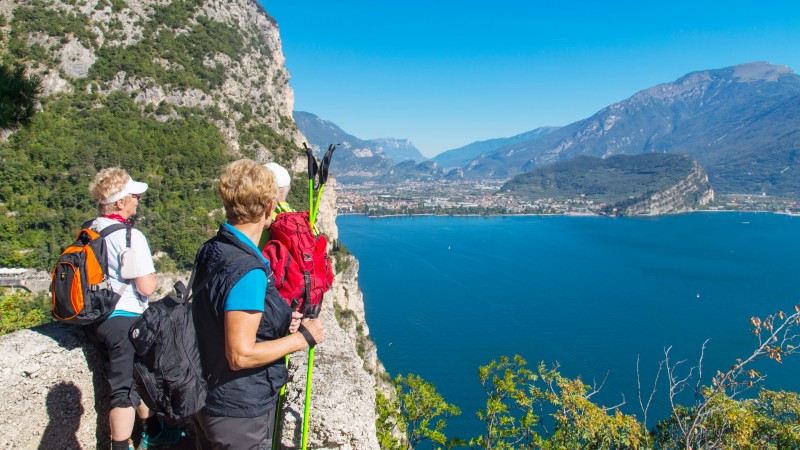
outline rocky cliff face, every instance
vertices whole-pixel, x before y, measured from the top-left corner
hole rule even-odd
[[[375,402],[376,383],[380,384],[380,374],[384,369],[378,361],[375,347],[369,338],[369,331],[364,318],[364,305],[357,281],[357,261],[351,256],[345,256],[350,262],[348,269],[336,275],[333,288],[325,297],[326,303],[321,315],[326,322],[326,342],[316,348],[313,372],[312,406],[309,424],[309,448],[339,449],[346,450],[377,449]],[[290,382],[284,412],[284,426],[281,443],[286,448],[300,448],[307,367],[307,351],[291,355]]]
[[[674,214],[692,211],[707,204],[713,200],[713,191],[710,186],[708,176],[702,168],[695,162],[693,171],[684,179],[680,181],[672,187],[654,194],[648,195],[632,204],[624,206],[618,209],[618,214],[627,216],[644,215]]]
[[[0,29],[29,46],[24,55],[31,70],[42,76],[45,97],[78,89],[104,94],[119,91],[127,92],[143,108],[165,106],[197,108],[213,113],[215,123],[234,152],[244,148],[254,151],[259,159],[272,159],[274,150],[245,135],[249,128],[265,124],[279,134],[299,144],[304,140],[291,119],[294,100],[276,23],[257,2],[250,0],[209,0],[201,2],[144,0],[115,1],[95,0],[64,1],[22,0],[0,0],[0,9],[8,23]],[[162,121],[174,118],[162,110]],[[15,14],[20,16],[15,26]]]

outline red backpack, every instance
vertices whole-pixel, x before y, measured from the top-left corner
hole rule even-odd
[[[302,311],[306,317],[316,317],[319,312],[323,295],[332,286],[333,274],[331,260],[327,252],[327,240],[323,235],[314,235],[307,212],[285,212],[277,215],[269,230],[271,239],[261,252],[269,262],[275,278],[276,287],[293,310]]]

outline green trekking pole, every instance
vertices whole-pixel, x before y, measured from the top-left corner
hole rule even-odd
[[[310,407],[315,346],[310,346],[309,350],[307,368],[306,390],[303,419],[303,428],[301,446],[302,450],[307,450]],[[322,189],[328,177],[328,169],[333,152],[337,145],[331,143],[319,167],[319,186],[314,205],[313,211],[310,217],[310,224],[313,230],[315,224],[316,214],[318,210]],[[308,317],[317,318],[320,308],[316,307],[311,307],[310,302],[307,301],[304,306],[308,312]],[[309,167],[311,167],[311,161],[313,154],[309,158]],[[308,150],[306,154],[310,154]]]
[[[309,186],[309,216],[311,213],[314,202],[313,201],[314,181],[316,177],[318,169],[317,163],[312,150],[308,147],[306,143],[302,143],[306,152],[308,164]],[[278,450],[280,441],[282,426],[281,413],[286,393],[286,383],[281,388],[278,399],[273,436],[272,449]],[[285,357],[285,363],[288,370],[290,356],[288,353]],[[308,381],[307,383],[307,391],[308,389]]]
[[[279,444],[280,443],[282,426],[281,413],[286,393],[286,383],[281,388],[276,407],[276,412],[274,426],[272,445],[272,450],[278,450]],[[285,364],[288,371],[289,361],[289,353],[285,357]]]
[[[302,450],[307,450],[308,430],[308,426],[310,407],[312,380],[314,353],[315,347],[311,346],[309,349],[308,364],[306,386],[306,390],[304,410],[303,421],[302,443],[301,446]]]

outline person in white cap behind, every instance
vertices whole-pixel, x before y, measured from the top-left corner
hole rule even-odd
[[[288,204],[286,200],[290,189],[291,177],[287,169],[274,162],[271,162],[264,165],[269,169],[270,169],[274,176],[278,190],[278,203],[273,214],[273,220],[277,214],[285,212],[294,212],[294,209]]]
[[[290,212],[296,212],[286,200],[290,189],[291,177],[287,169],[275,162],[270,162],[263,165],[272,172],[277,188],[277,204],[272,214],[273,222],[279,213]],[[263,249],[270,238],[269,229],[265,229],[258,244],[259,249]]]
[[[111,287],[121,296],[111,315],[105,320],[88,325],[84,329],[88,337],[97,344],[106,358],[107,368],[106,372],[110,401],[109,422],[113,449],[128,449],[137,411],[145,433],[143,438],[152,443],[155,436],[171,441],[179,440],[180,436],[166,436],[173,430],[162,429],[156,417],[140,400],[133,378],[134,349],[128,337],[128,332],[132,325],[148,306],[148,297],[154,293],[157,287],[153,257],[146,238],[139,230],[131,228],[130,248],[128,248],[126,228],[115,231],[106,237],[108,271]],[[123,223],[132,227],[132,218],[137,212],[140,196],[146,192],[148,185],[134,180],[123,168],[108,168],[100,171],[89,186],[89,191],[97,204],[100,216],[93,221],[91,228],[98,231],[117,223]]]

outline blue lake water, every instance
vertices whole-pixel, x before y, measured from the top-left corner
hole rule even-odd
[[[627,399],[622,411],[642,417],[637,397],[636,362],[639,354],[643,385],[651,386],[666,347],[672,346],[670,357],[696,363],[703,342],[710,338],[705,351],[704,374],[729,368],[736,358],[749,355],[757,344],[748,324],[750,316],[765,316],[780,309],[789,311],[800,302],[800,217],[752,213],[702,213],[639,219],[615,219],[595,217],[408,217],[372,219],[362,216],[342,216],[337,219],[341,240],[360,261],[359,283],[364,295],[367,320],[381,360],[391,375],[414,373],[435,384],[446,400],[461,407],[462,415],[450,420],[448,435],[466,438],[480,434],[483,427],[474,414],[487,400],[478,380],[478,368],[503,355],[521,354],[533,368],[539,362],[560,363],[563,375],[599,382],[609,376],[596,401],[609,407]],[[764,387],[800,391],[800,356],[786,358],[783,364],[767,361],[757,367],[769,375]],[[648,418],[649,427],[669,413],[665,385],[661,382]]]

